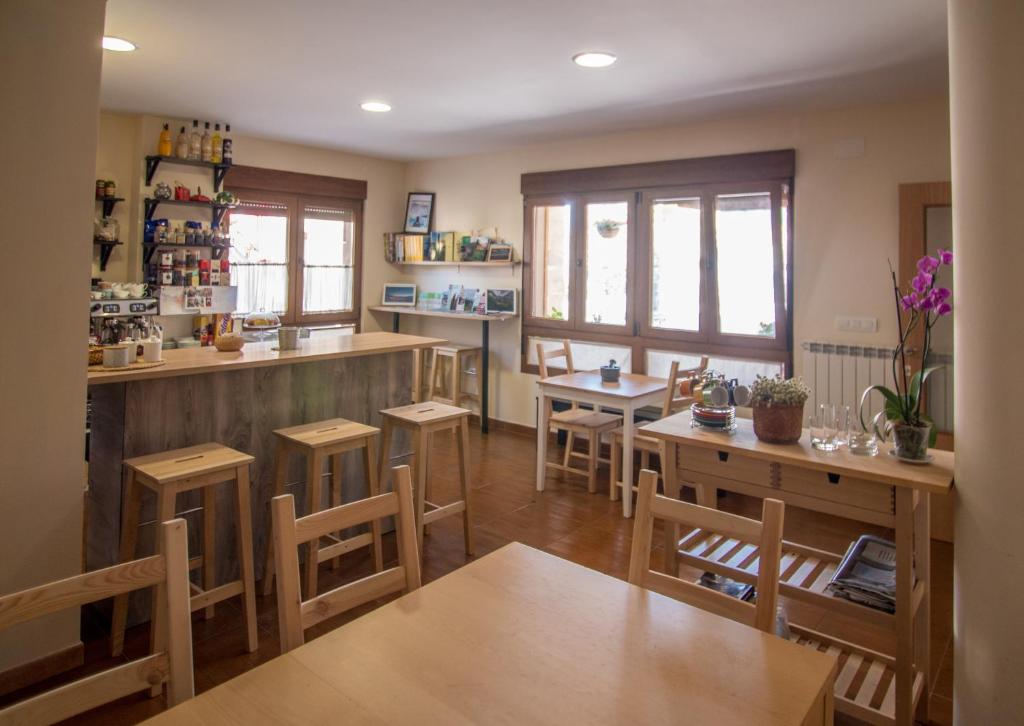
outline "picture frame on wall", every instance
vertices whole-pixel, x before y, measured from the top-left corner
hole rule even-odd
[[[431,234],[433,222],[435,194],[423,192],[409,192],[407,200],[407,208],[405,218],[404,234]]]
[[[486,290],[485,305],[485,314],[506,314],[517,315],[517,290],[514,288],[489,288]]]
[[[401,283],[386,283],[383,288],[382,301],[382,305],[391,306],[396,306],[415,307],[417,299],[416,294],[417,287],[415,284]]]
[[[488,249],[487,262],[511,262],[513,258],[513,249],[511,245],[501,244],[491,244]]]

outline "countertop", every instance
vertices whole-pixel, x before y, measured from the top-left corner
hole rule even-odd
[[[213,347],[164,350],[163,354],[166,364],[158,367],[123,371],[108,371],[96,370],[88,372],[88,385],[95,385],[219,372],[248,368],[296,364],[350,357],[399,352],[430,347],[447,342],[443,339],[385,332],[373,332],[326,338],[322,340],[302,339],[298,349],[289,351],[272,350],[278,345],[276,340],[259,343],[247,343],[240,352],[219,352]]]

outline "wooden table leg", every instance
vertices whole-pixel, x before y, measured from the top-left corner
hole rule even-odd
[[[914,490],[904,487],[895,487],[896,598],[895,709],[895,723],[899,726],[911,726],[913,722],[914,638],[915,634],[912,606],[914,540]]]
[[[275,436],[277,443],[274,468],[274,487],[271,499],[284,493],[286,483],[288,464],[288,449],[281,438]],[[267,597],[273,591],[274,577],[274,545],[272,536],[268,536],[267,552],[262,587],[262,594]],[[271,525],[267,529],[268,533],[272,532],[272,523],[268,520]]]
[[[459,425],[458,452],[461,493],[464,503],[463,517],[464,541],[466,554],[471,556],[475,554],[474,535],[472,527],[471,488],[469,470],[469,430],[468,417],[463,417]]]
[[[249,465],[247,464],[236,468],[236,504],[238,535],[239,577],[243,582],[242,604],[243,615],[247,628],[247,646],[250,653],[258,649],[257,630],[257,615],[255,599],[253,553],[252,515],[250,497],[250,486]],[[316,558],[314,549],[314,563]]]
[[[378,454],[376,450],[376,434],[367,438],[365,446],[362,450],[365,474],[367,478],[368,496],[372,497],[381,494],[377,469]],[[373,542],[374,566],[376,572],[381,572],[383,568],[382,533],[381,522],[380,518],[374,518],[371,523],[371,530]]]
[[[536,486],[536,491],[543,492],[545,487],[545,480],[547,453],[548,431],[550,425],[549,416],[549,399],[542,390],[537,400],[538,406],[537,419]]]
[[[339,453],[330,455],[330,500],[332,508],[342,505],[342,455]],[[341,563],[341,558],[340,555],[333,558],[331,566],[334,570],[340,569]],[[336,534],[339,540],[343,538],[343,533],[339,530]]]
[[[633,474],[634,432],[633,409],[631,403],[627,403],[623,408],[623,439],[622,472],[622,490],[623,516],[627,518],[631,517],[633,513],[633,501],[632,496]]]
[[[202,565],[203,589],[210,591],[216,586],[216,509],[215,505],[216,493],[216,485],[203,487],[202,494],[203,520],[203,558]],[[215,604],[211,603],[204,609],[204,619],[212,619],[215,614]]]
[[[666,497],[675,498],[679,497],[679,487],[677,479],[677,445],[673,442],[663,441],[659,443],[664,492]],[[663,522],[665,530],[664,553],[664,572],[672,576],[678,576],[678,563],[676,555],[679,539],[679,527],[676,522]]]
[[[931,691],[930,634],[930,493],[921,491],[917,496],[914,519],[914,568],[917,581],[923,583],[923,595],[915,618],[914,633],[914,654],[915,668],[923,672],[925,685],[916,713],[917,720],[927,724],[930,720],[930,700],[929,695]]]
[[[142,484],[134,480],[134,471],[125,467],[123,483],[123,498],[119,552],[119,562],[123,563],[132,560],[135,556],[138,534],[138,526],[142,501]],[[123,651],[129,601],[129,593],[115,597],[114,601],[111,630],[111,656],[119,656]]]
[[[313,451],[307,454],[308,471],[307,476],[307,509],[306,516],[321,510],[322,504],[322,491],[323,457],[319,452]],[[305,591],[307,600],[315,597],[317,592],[319,549],[319,538],[308,543],[305,567],[306,576]]]

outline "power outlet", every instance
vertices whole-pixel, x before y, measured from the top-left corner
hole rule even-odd
[[[877,332],[878,326],[878,322],[876,318],[868,318],[844,316],[840,316],[835,319],[835,326],[838,331],[846,332],[867,333],[873,333]]]

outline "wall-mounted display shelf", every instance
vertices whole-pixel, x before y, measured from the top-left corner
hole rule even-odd
[[[113,248],[122,244],[120,241],[115,241],[96,239],[94,237],[93,244],[100,247],[100,262],[99,269],[101,272],[106,270],[107,264],[111,256]]]
[[[183,159],[171,156],[149,155],[145,157],[146,169],[146,186],[151,185],[153,176],[161,163],[165,163],[183,166],[189,166],[210,169],[213,175],[213,187],[214,193],[219,192],[224,178],[231,164],[216,164],[211,162]]]
[[[102,211],[103,217],[110,217],[117,202],[124,201],[124,197],[103,197],[101,198],[97,197],[96,202],[102,202]]]
[[[506,268],[521,264],[519,260],[512,261],[497,261],[493,262],[479,261],[395,261],[390,264],[398,266],[448,267],[479,267]]]
[[[212,210],[211,226],[219,226],[223,219],[224,214],[230,206],[218,204],[210,201],[197,201],[185,200],[145,198],[144,203],[145,220],[148,221],[152,219],[156,210],[159,205],[164,204],[183,206],[194,206]]]
[[[211,259],[216,260],[221,259],[226,251],[230,249],[230,245],[194,244],[161,243],[143,242],[143,264],[146,265],[150,264],[151,260],[157,249],[172,249],[176,248],[183,249],[210,249],[211,253]]]

